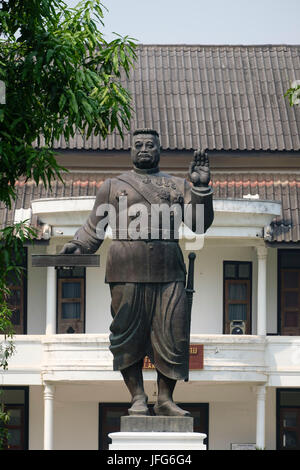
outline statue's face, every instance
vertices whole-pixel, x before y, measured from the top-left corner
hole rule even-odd
[[[133,137],[133,143],[131,151],[131,155],[133,163],[137,168],[144,169],[148,169],[157,167],[159,162],[160,154],[160,148],[159,139],[155,135],[149,134],[138,134]]]

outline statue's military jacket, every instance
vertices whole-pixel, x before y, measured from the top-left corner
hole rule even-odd
[[[106,267],[106,282],[110,283],[137,282],[148,283],[185,281],[186,270],[181,250],[178,243],[178,232],[174,224],[174,213],[169,211],[170,225],[166,229],[162,217],[150,208],[165,204],[182,209],[182,219],[186,223],[184,215],[188,207],[193,216],[189,218],[189,228],[198,233],[204,233],[213,222],[212,191],[210,187],[193,187],[185,179],[164,173],[156,170],[132,170],[114,178],[106,179],[99,188],[93,209],[85,224],[77,231],[72,242],[80,246],[83,253],[95,253],[103,241],[105,230],[108,225],[112,228],[113,240],[109,248]],[[196,204],[201,204],[204,210],[203,223],[200,232],[196,222]],[[137,239],[136,233],[139,229],[141,233]],[[132,231],[130,227],[138,228]]]

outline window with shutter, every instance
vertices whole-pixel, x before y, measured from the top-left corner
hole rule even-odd
[[[251,334],[251,283],[252,265],[250,262],[226,261],[224,263],[224,334]]]
[[[277,389],[277,450],[300,450],[300,389]]]
[[[8,286],[10,291],[10,295],[7,300],[8,305],[12,312],[11,321],[14,327],[15,334],[27,334],[27,252],[25,247],[25,253],[24,260],[22,266],[23,270],[20,278],[12,273]]]
[[[6,450],[28,450],[29,411],[29,387],[21,387],[5,386],[0,388],[0,398],[1,408],[9,414],[9,420],[7,424],[3,425],[6,428],[5,439],[3,446]]]
[[[278,322],[281,335],[300,335],[300,250],[294,249],[290,249],[288,250],[278,250],[278,286],[279,296],[278,300],[279,322]]]
[[[58,269],[57,298],[57,333],[85,333],[85,268],[73,268],[71,269]]]

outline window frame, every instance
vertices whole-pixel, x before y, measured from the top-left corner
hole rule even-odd
[[[29,450],[29,386],[1,386],[0,391],[11,390],[23,390],[24,392],[24,403],[10,403],[7,405],[4,403],[5,408],[16,407],[23,407],[24,412],[23,431],[22,429],[23,437],[24,449],[21,450]],[[18,450],[20,449],[10,449],[12,450]]]
[[[56,334],[68,334],[67,332],[63,333],[59,333],[60,321],[62,324],[62,310],[60,306],[64,303],[71,303],[75,299],[69,299],[65,302],[61,302],[62,296],[61,297],[62,291],[62,286],[63,282],[69,282],[80,281],[82,298],[80,299],[82,314],[81,312],[82,320],[82,332],[78,332],[74,331],[74,333],[69,334],[80,334],[85,333],[86,329],[86,268],[83,268],[83,276],[65,277],[59,277],[58,270],[57,268],[56,285],[56,290],[57,294],[56,299]],[[71,318],[68,322],[72,322]]]
[[[229,284],[227,281],[247,282],[248,285],[249,283],[248,296],[247,298],[248,302],[247,316],[249,317],[249,321],[246,322],[246,329],[245,334],[252,335],[252,272],[253,270],[252,261],[223,260],[223,334],[230,334],[230,323],[227,319],[227,304],[226,304],[228,285]],[[227,264],[233,264],[237,274],[238,265],[244,264],[249,266],[249,278],[238,278],[238,276],[232,277],[225,277],[225,272]],[[236,303],[241,303],[240,301]],[[227,326],[229,323],[229,327]]]
[[[300,308],[299,304],[300,288],[300,268],[281,268],[280,273],[281,282],[280,297],[281,297],[280,308],[281,315],[280,316],[280,331],[283,336],[299,336],[300,332]],[[294,271],[298,273],[298,285],[296,288],[290,287],[285,287],[284,277],[284,273]],[[295,291],[298,295],[298,309],[291,307],[284,306],[285,302],[284,301],[284,294],[291,292]],[[285,325],[286,315],[287,313],[291,313],[295,310],[297,313],[298,326],[289,326]]]
[[[282,326],[282,318],[281,320],[282,312],[282,275],[282,269],[300,269],[300,264],[289,268],[282,266],[282,258],[286,253],[290,253],[296,250],[300,254],[300,248],[292,248],[280,249],[280,247],[277,251],[277,334],[281,336],[289,336],[287,335],[283,335],[282,329],[281,324]]]
[[[20,308],[20,313],[22,332],[15,332],[16,335],[27,335],[27,309],[28,287],[28,256],[27,247],[24,247],[24,261],[22,267],[24,268],[24,272],[21,276],[20,283],[18,284],[13,284],[7,287],[11,290],[15,290],[20,289],[21,293],[21,301],[20,305],[22,305],[22,312]],[[14,328],[16,326],[13,324]],[[23,321],[23,326],[22,324]]]
[[[300,389],[299,387],[295,388],[292,387],[288,388],[284,387],[286,388],[277,388],[276,391],[276,450],[283,450],[285,449],[281,449],[281,433],[282,429],[281,422],[281,410],[284,409],[299,409],[299,413],[300,411],[300,404],[299,406],[291,405],[287,405],[281,406],[280,401],[280,396],[281,392],[296,392],[300,393]],[[300,433],[300,428],[299,430],[299,435]]]

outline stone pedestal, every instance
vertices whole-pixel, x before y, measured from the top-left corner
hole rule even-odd
[[[109,436],[112,440],[112,444],[109,445],[109,450],[205,450],[206,446],[202,441],[206,438],[205,434],[193,432],[193,417],[187,417],[148,416],[123,416],[121,419],[121,431],[109,434]]]

